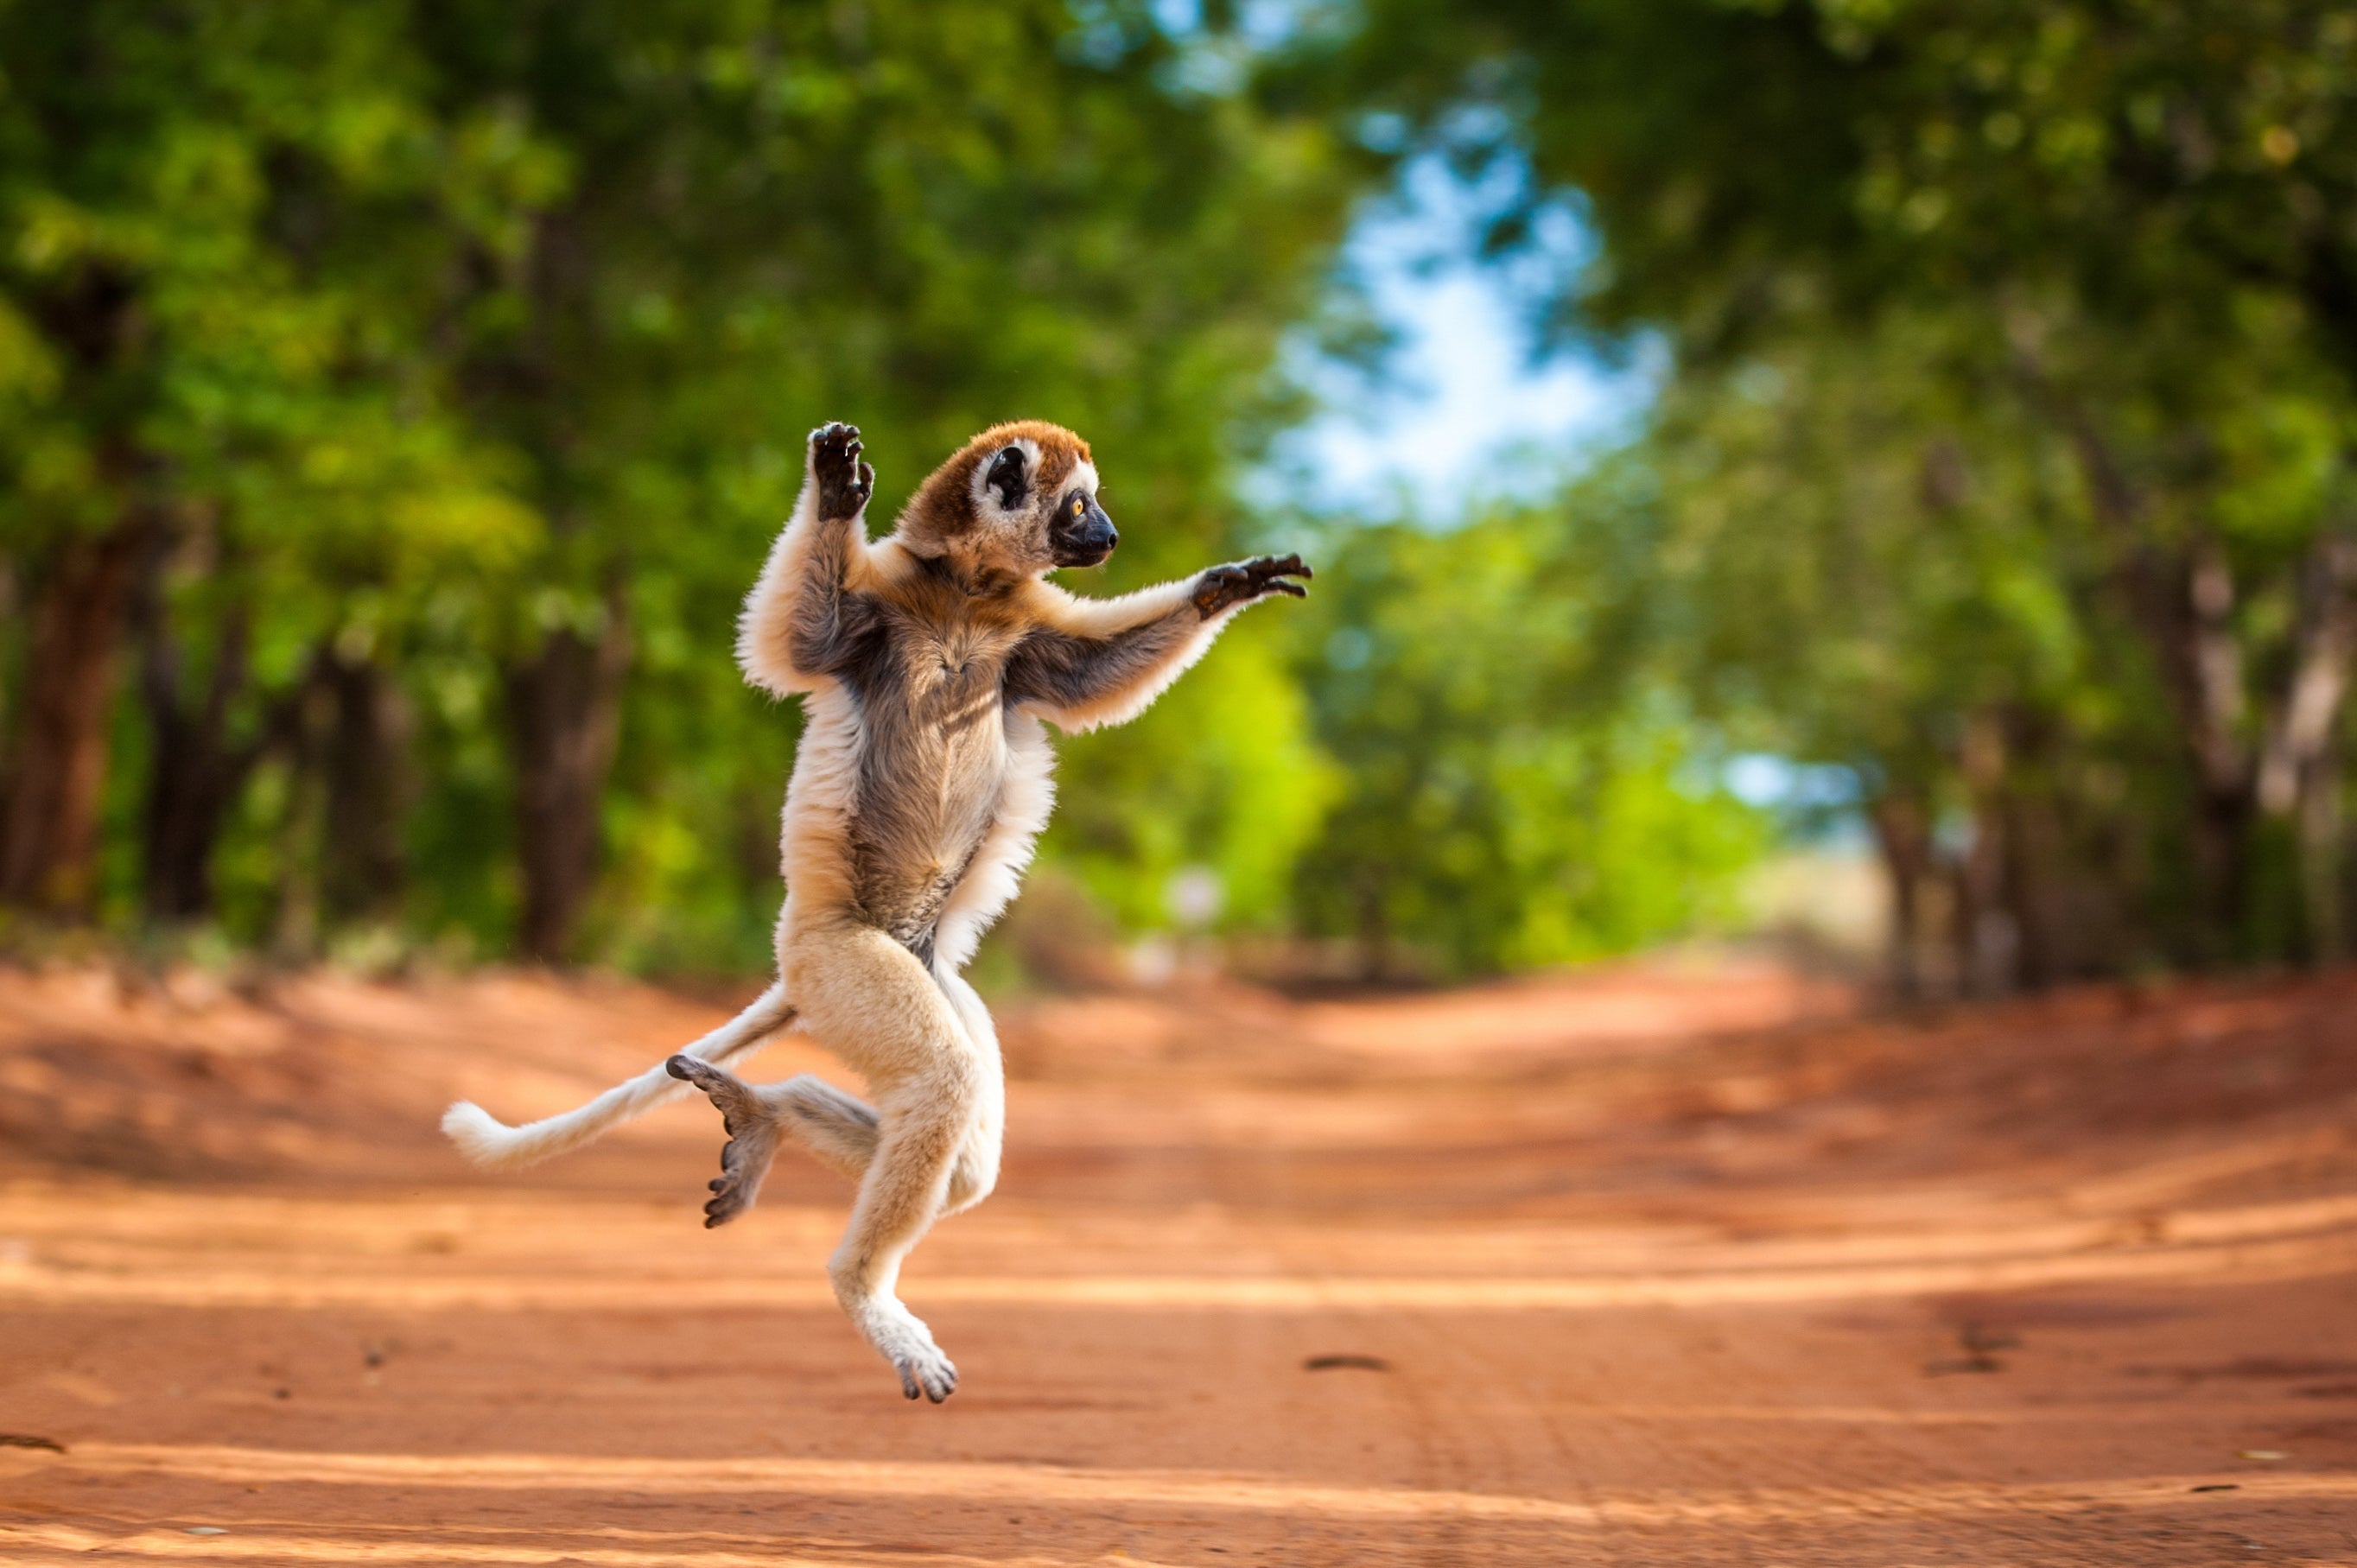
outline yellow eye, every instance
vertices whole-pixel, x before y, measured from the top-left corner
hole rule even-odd
[[[1071,505],[1071,510],[1075,516],[1082,515],[1085,510],[1085,498],[1075,494]]]

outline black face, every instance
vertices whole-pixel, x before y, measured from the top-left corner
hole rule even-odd
[[[1108,516],[1084,489],[1075,488],[1063,497],[1049,522],[1049,542],[1054,564],[1060,567],[1086,567],[1100,564],[1110,556],[1118,542],[1118,535]]]

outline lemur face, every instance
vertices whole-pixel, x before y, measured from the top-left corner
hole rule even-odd
[[[1110,519],[1098,503],[1092,485],[1073,484],[1059,500],[1049,522],[1049,537],[1052,558],[1058,567],[1092,567],[1104,563],[1118,543],[1118,534]]]
[[[996,569],[1035,575],[1057,568],[1094,566],[1109,558],[1119,536],[1098,499],[1099,480],[1085,443],[1070,431],[1039,422],[1022,422],[996,427],[978,437],[936,476],[963,494],[928,484],[912,510],[911,543],[935,539],[944,550]]]
[[[1008,553],[1038,569],[1095,566],[1107,559],[1119,541],[1117,532],[1097,500],[1098,479],[1092,463],[1056,442],[1047,446],[1028,435],[1007,442],[977,466],[976,507],[978,518]]]

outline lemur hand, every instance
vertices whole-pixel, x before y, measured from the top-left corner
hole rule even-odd
[[[824,520],[858,515],[871,497],[875,477],[872,467],[861,460],[862,444],[856,426],[831,422],[813,432],[808,439],[810,469],[818,485],[818,515]]]
[[[1282,557],[1265,556],[1240,564],[1225,564],[1206,569],[1198,578],[1190,598],[1201,617],[1206,620],[1234,606],[1252,602],[1275,594],[1306,598],[1307,589],[1287,578],[1313,576],[1313,573],[1296,553]]]

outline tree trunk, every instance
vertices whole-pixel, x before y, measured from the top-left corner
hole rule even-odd
[[[1969,715],[1959,752],[1959,767],[1970,797],[1973,825],[1971,842],[1953,865],[1954,964],[1959,992],[1966,996],[2003,996],[2018,987],[2020,929],[2007,902],[2004,792],[2007,749],[2001,718],[1985,708]]]
[[[306,678],[287,698],[284,714],[287,779],[285,809],[277,828],[278,897],[271,940],[273,954],[282,963],[299,964],[317,958],[322,933],[320,866],[325,833],[325,736],[333,724],[331,699],[319,672],[326,656],[316,654]]]
[[[6,555],[0,555],[0,624],[17,625],[20,611],[18,601],[18,563]],[[10,693],[4,682],[0,682],[0,824],[4,824],[10,774],[10,755],[5,743],[10,730]]]
[[[406,864],[404,831],[410,793],[409,746],[414,724],[405,695],[382,665],[371,659],[349,660],[332,657],[323,660],[321,676],[331,696],[333,715],[324,757],[326,778],[325,839],[322,847],[321,897],[325,916],[334,923],[387,919],[397,914],[405,882]]]
[[[134,518],[101,535],[72,537],[54,553],[32,598],[21,725],[4,819],[0,819],[0,899],[55,916],[87,918],[94,897],[99,812],[107,761],[116,650],[145,529]]]
[[[2184,555],[2163,550],[2153,536],[2147,497],[2130,480],[2093,421],[2083,410],[2072,405],[2065,414],[2095,515],[2113,546],[2112,578],[2157,666],[2194,775],[2196,800],[2190,829],[2200,903],[2192,928],[2197,958],[2211,964],[2241,957],[2242,933],[2247,921],[2256,772],[2245,726],[2244,655],[2233,619],[2237,593],[2229,564],[2214,539],[2201,539]]]
[[[2242,648],[2231,621],[2237,596],[2230,569],[2214,542],[2204,540],[2183,569],[2185,611],[2160,633],[2172,640],[2158,650],[2176,669],[2182,720],[2196,767],[2200,789],[2194,844],[2208,922],[2205,958],[2214,962],[2244,957],[2244,932],[2251,912],[2252,842],[2257,782],[2252,750],[2244,735],[2246,701]]]
[[[223,822],[261,751],[260,743],[232,747],[228,737],[230,709],[249,681],[250,621],[242,607],[231,610],[222,621],[201,697],[191,705],[186,699],[181,647],[172,629],[160,580],[166,556],[156,551],[139,597],[140,690],[150,734],[152,753],[144,824],[143,903],[148,918],[167,924],[202,919],[215,909],[210,862]]]
[[[2013,926],[2019,935],[2016,977],[2024,989],[2042,990],[2074,977],[2081,965],[2080,944],[2074,940],[2065,897],[2070,869],[2062,825],[2053,802],[2043,794],[2010,790],[2005,801],[2003,836],[2007,857],[2004,879],[2008,891]]]
[[[2298,622],[2285,695],[2269,716],[2257,771],[2256,805],[2268,818],[2291,818],[2298,862],[2296,868],[2308,953],[2317,962],[2337,961],[2344,949],[2340,812],[2342,776],[2337,744],[2357,662],[2357,534],[2335,529],[2318,537],[2302,565]]]
[[[1354,891],[1354,946],[1360,983],[1370,985],[1380,984],[1390,976],[1392,942],[1387,907],[1387,876],[1383,867],[1364,865],[1358,873]]]
[[[2337,747],[2330,747],[2309,768],[2302,780],[2297,816],[2297,838],[2309,959],[2319,967],[2339,964],[2349,957],[2346,896],[2348,873],[2343,821],[2344,764]]]
[[[2185,557],[2165,554],[2146,536],[2141,510],[2121,512],[2120,485],[2095,487],[2112,499],[2097,510],[2107,515],[2119,555],[2115,575],[2160,675],[2193,776],[2195,800],[2190,829],[2199,903],[2191,928],[2198,959],[2213,964],[2237,958],[2249,904],[2250,855],[2256,777],[2245,731],[2244,660],[2233,619],[2237,594],[2230,567],[2214,541],[2204,541]]]
[[[1932,847],[1928,813],[1920,796],[1910,793],[1886,792],[1872,804],[1869,813],[1890,887],[1892,918],[1889,941],[1889,978],[1894,995],[1904,1001],[1921,1001],[1927,991],[1923,962],[1923,897],[1932,864]]]
[[[630,647],[624,603],[619,588],[608,592],[603,622],[594,641],[567,627],[550,633],[535,654],[507,670],[506,687],[516,776],[517,826],[524,897],[517,945],[524,957],[554,963],[567,959],[598,867],[601,796],[614,758]]]

